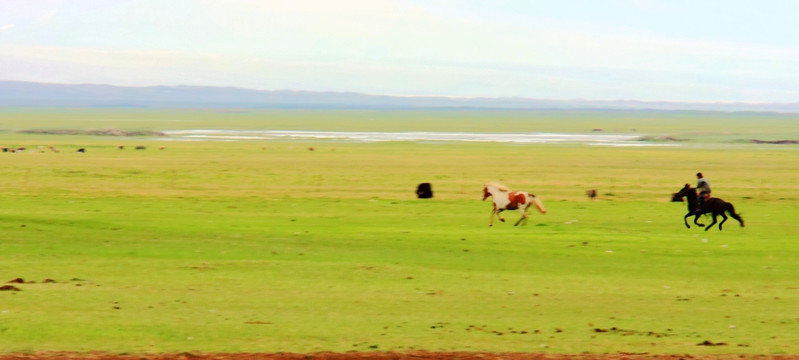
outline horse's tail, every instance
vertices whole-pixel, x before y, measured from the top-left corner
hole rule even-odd
[[[531,198],[532,203],[536,206],[540,213],[545,214],[547,212],[542,203],[536,196],[531,194],[530,196]]]
[[[735,212],[734,206],[730,203],[726,203],[725,206],[726,209],[730,215],[732,217],[741,223],[741,227],[744,227],[744,221],[740,215]]]

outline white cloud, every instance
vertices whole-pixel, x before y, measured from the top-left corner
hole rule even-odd
[[[13,24],[8,24],[0,26],[0,31],[3,31],[8,30],[15,27],[17,25]]]
[[[58,10],[52,10],[40,16],[33,21],[34,24],[41,24],[45,23],[49,21],[56,15],[57,11]]]

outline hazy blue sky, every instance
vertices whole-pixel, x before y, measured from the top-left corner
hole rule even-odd
[[[285,0],[0,0],[0,79],[65,83],[99,83],[136,86],[159,85],[213,85],[275,90],[350,91],[377,94],[467,96],[510,96],[558,99],[582,98],[603,100],[622,99],[694,101],[799,101],[799,0],[497,0],[493,1],[443,0]]]

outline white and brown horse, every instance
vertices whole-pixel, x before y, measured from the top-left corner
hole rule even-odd
[[[493,201],[493,207],[490,219],[489,226],[493,226],[494,216],[504,223],[505,219],[500,216],[500,213],[505,210],[514,210],[518,209],[523,216],[513,225],[518,226],[524,219],[525,222],[528,216],[527,209],[530,205],[535,205],[541,214],[546,214],[546,210],[540,200],[534,195],[524,192],[515,192],[511,191],[506,187],[502,185],[494,183],[485,184],[483,191],[484,195],[483,200],[491,196]]]

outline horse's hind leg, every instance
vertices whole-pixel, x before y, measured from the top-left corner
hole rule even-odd
[[[514,226],[518,226],[524,219],[526,225],[526,222],[528,215],[526,211],[526,209],[522,209],[524,210],[521,210],[522,216],[514,225]]]
[[[719,230],[722,230],[722,226],[725,221],[727,221],[728,218],[723,212],[719,214],[721,215],[723,219],[719,224]]]
[[[715,223],[716,225],[717,219],[717,214],[713,213],[715,214],[712,214],[712,221],[705,229],[705,231],[707,231],[711,228],[712,228]]]

